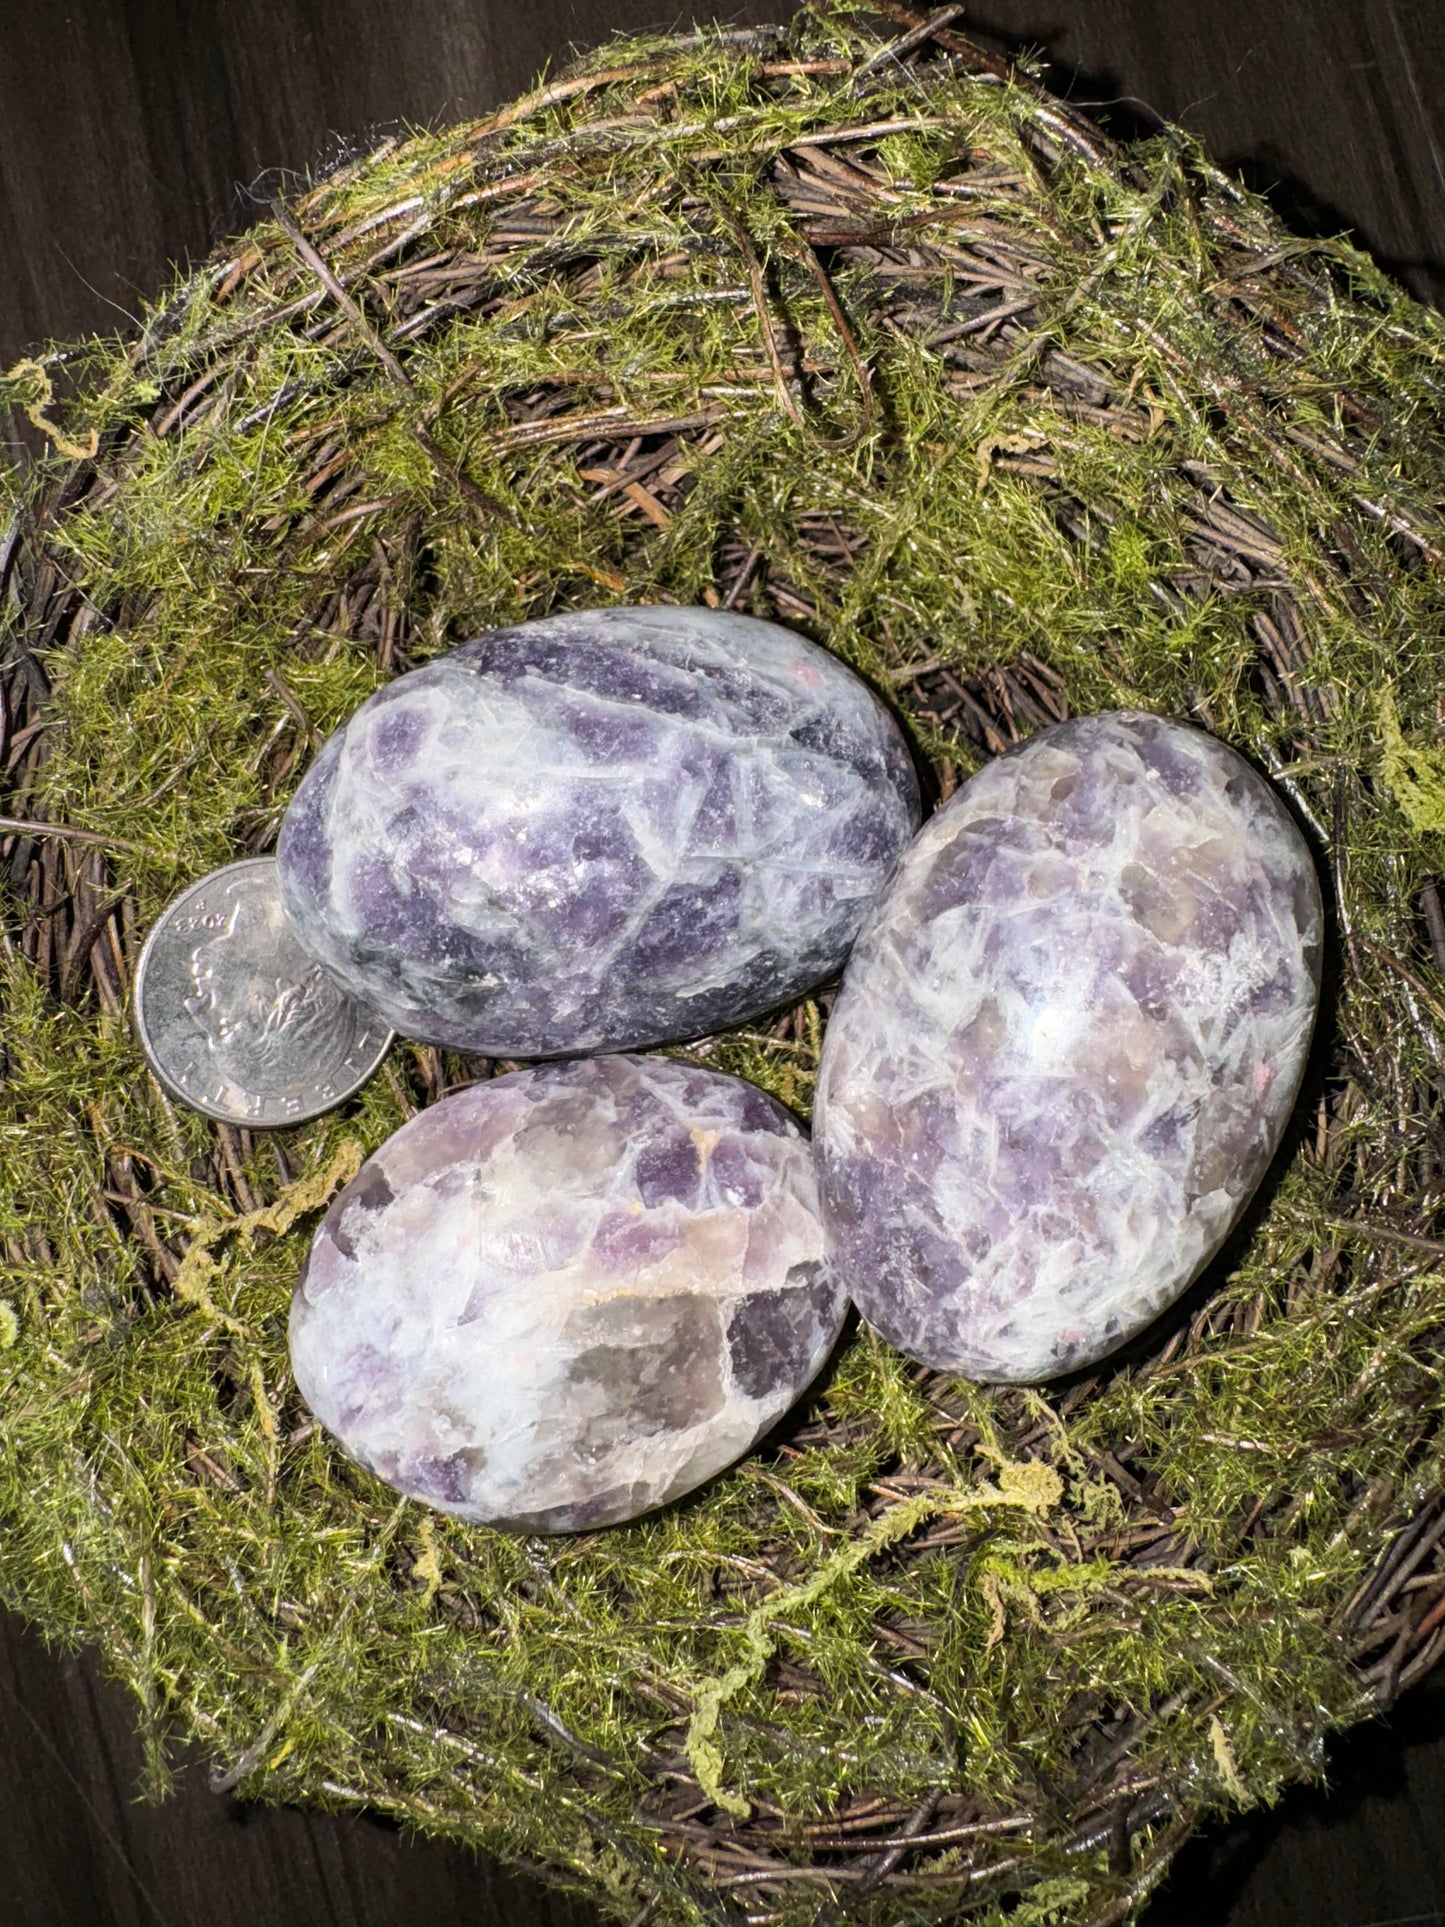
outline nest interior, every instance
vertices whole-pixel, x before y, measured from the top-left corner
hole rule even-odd
[[[151,309],[139,337],[52,350],[3,378],[50,453],[5,477],[0,1151],[0,1596],[58,1639],[93,1639],[136,1693],[159,1789],[169,1734],[188,1733],[247,1795],[374,1807],[569,1883],[621,1920],[1119,1922],[1137,1910],[1191,1827],[1320,1770],[1325,1733],[1388,1703],[1445,1649],[1439,1359],[1445,1315],[1445,916],[1436,882],[1445,827],[1439,639],[1445,607],[1445,330],[1351,248],[1297,239],[1175,130],[1126,149],[946,26],[886,9],[812,8],[788,28],[621,43],[485,121],[386,142],[300,193]],[[925,1372],[854,1328],[820,1388],[761,1451],[688,1501],[623,1529],[545,1541],[465,1526],[397,1499],[332,1449],[287,1377],[285,1310],[316,1215],[361,1158],[418,1107],[498,1066],[402,1044],[361,1097],[314,1125],[255,1137],[175,1109],[144,1072],[126,1008],[140,941],[164,902],[207,869],[266,849],[314,747],[379,683],[484,628],[594,602],[652,599],[739,607],[822,640],[891,697],[944,795],[984,758],[1067,713],[1130,705],[1199,721],[1269,770],[1314,844],[1332,908],[1333,975],[1297,1123],[1246,1223],[1201,1285],[1122,1359],[1073,1382],[998,1393]],[[828,994],[766,1025],[688,1047],[806,1112]]]

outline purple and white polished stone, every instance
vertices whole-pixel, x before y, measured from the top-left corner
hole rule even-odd
[[[536,1531],[579,1530],[621,1522],[685,1494],[738,1458],[793,1404],[824,1362],[840,1331],[847,1299],[825,1266],[813,1162],[805,1133],[775,1100],[743,1081],[675,1060],[606,1056],[516,1071],[444,1099],[397,1130],[334,1201],[319,1229],[291,1308],[290,1343],[295,1381],[312,1410],[350,1455],[405,1494],[469,1520]]]
[[[865,912],[919,822],[917,781],[903,737],[886,709],[840,661],[781,626],[709,609],[646,606],[573,613],[487,634],[383,687],[326,743],[288,807],[277,847],[281,896],[303,947],[349,991],[403,1034],[499,1056],[536,1057],[614,1049],[701,1035],[787,1002],[840,968]]]
[[[831,1258],[867,1321],[911,1357],[983,1382],[1036,1381],[1102,1358],[1175,1300],[1219,1248],[1276,1151],[1303,1072],[1318,996],[1323,907],[1309,849],[1270,787],[1235,751],[1200,731],[1143,714],[1115,713],[1065,722],[986,766],[951,798],[917,837],[857,941],[825,1039],[814,1128]]]

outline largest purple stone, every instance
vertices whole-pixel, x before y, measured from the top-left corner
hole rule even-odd
[[[841,966],[864,913],[918,823],[917,781],[900,731],[869,689],[825,651],[781,627],[734,614],[660,606],[573,613],[490,633],[400,678],[374,695],[325,745],[286,811],[278,847],[280,891],[301,943],[337,980],[404,1034],[500,1056],[529,1057],[592,1052],[701,1035],[794,998]]]
[[[1119,712],[1061,724],[984,768],[924,827],[856,944],[824,1045],[814,1129],[831,1255],[865,1318],[899,1347],[927,1364],[988,1382],[1044,1379],[1103,1357],[1169,1303],[1215,1254],[1276,1149],[1302,1074],[1316,1003],[1323,910],[1309,849],[1269,787],[1235,751],[1197,730],[1145,715]]]

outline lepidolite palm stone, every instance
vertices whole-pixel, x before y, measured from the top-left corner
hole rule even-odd
[[[828,653],[780,626],[710,609],[623,607],[549,618],[485,635],[383,687],[327,742],[287,809],[278,844],[280,889],[300,942],[343,985],[403,1034],[500,1056],[535,1057],[616,1049],[704,1034],[797,996],[841,966],[864,913],[918,823],[917,780],[899,728],[866,686]]]
[[[1045,731],[972,777],[922,830],[858,939],[825,1040],[814,1129],[831,1255],[866,1320],[912,1357],[984,1382],[1040,1380],[1099,1359],[1147,1323],[1188,1285],[1219,1247],[1275,1152],[1301,1079],[1317,1001],[1322,909],[1311,853],[1270,788],[1236,752],[1200,731],[1137,713],[1076,720]]]
[[[316,1415],[353,1457],[404,1493],[471,1520],[541,1532],[615,1524],[685,1494],[740,1456],[797,1398],[826,1358],[840,1330],[847,1300],[825,1267],[813,1164],[805,1133],[775,1101],[748,1083],[678,1061],[608,1056],[522,1070],[470,1088],[420,1113],[376,1152],[326,1213],[292,1304],[290,1338],[295,1381]]]

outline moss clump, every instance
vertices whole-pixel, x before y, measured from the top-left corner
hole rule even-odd
[[[84,343],[14,370],[9,392],[56,451],[12,480],[3,574],[7,880],[0,962],[8,1064],[0,1125],[0,1593],[57,1637],[97,1639],[143,1705],[158,1785],[167,1731],[195,1734],[248,1795],[373,1805],[568,1881],[621,1918],[804,1923],[833,1901],[864,1922],[1123,1920],[1193,1824],[1318,1769],[1325,1730],[1388,1702],[1442,1647],[1438,1332],[1445,1326],[1440,1079],[1445,933],[1438,902],[1443,328],[1346,246],[1298,243],[1174,131],[1127,152],[945,30],[891,55],[860,13],[810,12],[788,31],[626,43],[487,121],[390,143],[322,181],[173,291],[134,341]],[[764,1451],[666,1514],[596,1536],[532,1542],[426,1515],[342,1460],[310,1423],[286,1374],[285,1307],[316,1212],[347,1171],[416,1108],[491,1066],[405,1045],[357,1102],[310,1127],[256,1139],[175,1111],[145,1075],[125,1015],[138,942],[167,898],[207,868],[264,848],[317,741],[383,680],[489,625],[617,598],[721,602],[795,623],[895,695],[945,792],[986,756],[1066,712],[1129,704],[1200,720],[1270,768],[1315,840],[1334,906],[1336,974],[1299,1122],[1262,1200],[1210,1279],[1121,1362],[1068,1385],[996,1394],[927,1374],[855,1331],[825,1386]],[[806,1111],[828,997],[694,1049]]]

